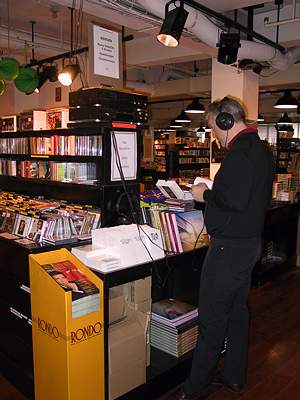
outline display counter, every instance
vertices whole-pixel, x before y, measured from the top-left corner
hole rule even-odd
[[[32,352],[29,270],[28,255],[57,249],[57,246],[28,246],[15,243],[14,241],[0,238],[2,288],[0,294],[1,325],[0,338],[0,357],[1,373],[30,399],[34,399],[33,369]],[[105,355],[104,359],[105,369],[105,387],[108,388],[108,330],[110,314],[109,303],[109,291],[114,287],[151,276],[152,280],[152,302],[171,297],[197,306],[201,268],[207,248],[201,248],[185,253],[172,255],[160,260],[104,274],[98,271],[97,276],[103,281],[104,299],[104,322],[105,328],[104,341]],[[275,204],[268,211],[264,233],[264,251],[254,270],[254,284],[260,284],[278,271],[296,264],[296,251],[299,205]],[[121,396],[121,399],[153,399],[176,384],[184,380],[188,373],[191,361],[191,352],[180,358],[176,358],[156,349],[151,349],[150,364],[147,368],[146,383]],[[109,399],[108,389],[105,389],[105,400]],[[71,249],[71,245],[66,245],[62,246]]]

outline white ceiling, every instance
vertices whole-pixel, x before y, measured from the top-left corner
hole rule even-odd
[[[159,19],[149,19],[145,13],[137,16],[123,9],[116,10],[112,9],[118,2],[124,5],[137,4],[139,0],[83,0],[84,17],[81,42],[78,47],[88,45],[87,34],[87,21],[94,21],[112,28],[119,28],[124,25],[126,34],[133,33],[135,39],[126,43],[127,61],[127,68],[134,69],[142,68],[140,80],[149,83],[147,77],[143,76],[144,71],[149,72],[157,77],[163,72],[159,69],[169,65],[173,68],[191,75],[195,69],[194,61],[198,62],[197,66],[200,70],[200,76],[207,72],[207,65],[205,61],[201,64],[200,60],[208,60],[215,51],[194,38],[186,36],[182,38],[180,45],[175,49],[167,49],[156,42],[155,35],[159,29],[161,23]],[[0,0],[0,49],[4,49],[4,55],[8,54],[7,26],[10,25],[11,48],[10,56],[20,56],[22,62],[28,62],[31,57],[31,48],[28,44],[31,40],[31,26],[29,21],[33,19],[36,23],[35,28],[36,58],[41,59],[70,50],[70,11],[67,6],[72,6],[74,0],[12,0],[6,1]],[[194,0],[199,3],[222,13],[262,3],[262,0]],[[274,8],[274,0],[265,0],[266,9]],[[298,29],[289,36],[295,39],[300,37]],[[11,41],[13,36],[19,38],[15,42]],[[291,3],[291,0],[284,0],[284,4]],[[80,0],[75,1],[78,8]],[[8,21],[8,3],[10,18]],[[264,15],[262,15],[262,25]]]

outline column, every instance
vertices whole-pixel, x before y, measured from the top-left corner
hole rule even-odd
[[[251,71],[242,71],[235,67],[219,63],[214,57],[212,60],[212,81],[211,100],[213,101],[228,96],[234,97],[242,101],[247,110],[247,119],[252,120],[256,120],[258,112],[259,82],[259,75]],[[210,162],[210,178],[213,179],[221,164]],[[213,152],[210,151],[210,158]]]

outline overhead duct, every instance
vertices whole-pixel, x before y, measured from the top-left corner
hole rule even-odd
[[[298,46],[288,49],[284,54],[281,52],[268,45],[251,41],[241,40],[241,46],[238,52],[238,59],[251,59],[260,62],[268,61],[275,69],[284,70],[300,60],[300,46]],[[221,31],[218,27],[199,11],[185,4],[184,7],[189,13],[185,26],[187,30],[198,38],[204,43],[211,47],[216,47]],[[150,13],[164,19],[166,0],[151,0],[151,2],[147,0],[138,0],[136,1],[146,9]]]

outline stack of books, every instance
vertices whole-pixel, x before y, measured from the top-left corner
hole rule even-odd
[[[193,350],[196,345],[198,334],[198,310],[195,306],[173,299],[165,299],[152,304],[152,310],[150,330],[150,341],[152,346],[171,355],[178,358]]]

